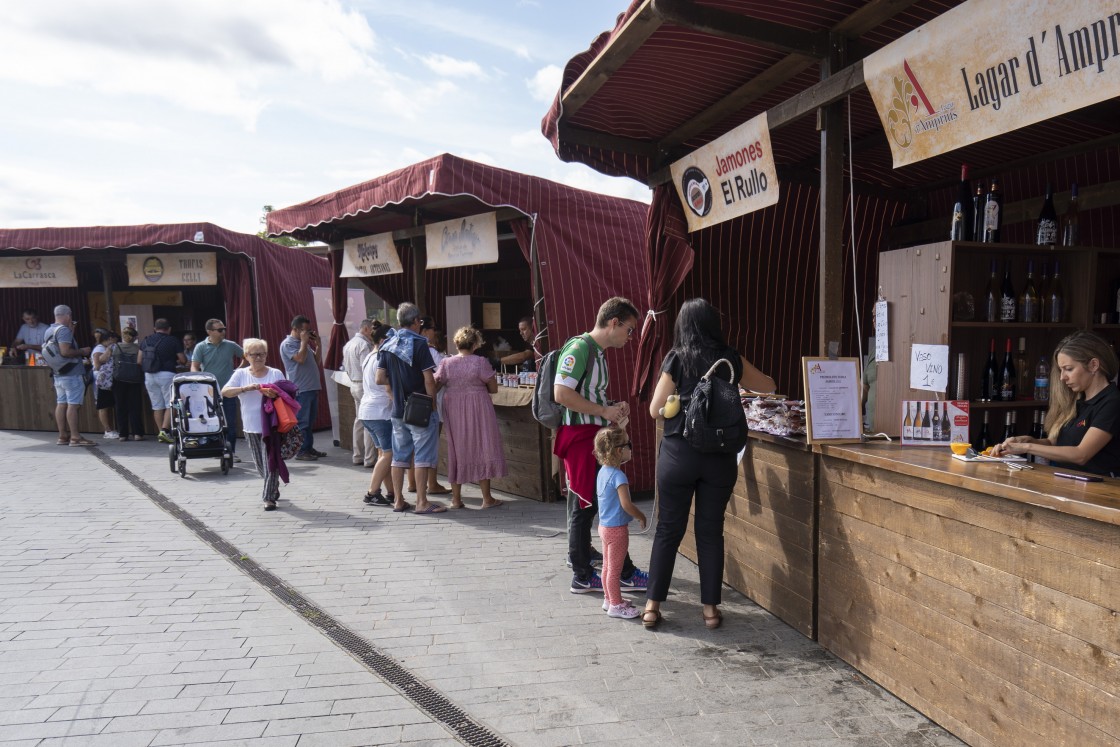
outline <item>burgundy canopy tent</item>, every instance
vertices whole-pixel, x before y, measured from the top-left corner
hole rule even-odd
[[[87,308],[81,289],[100,291],[107,279],[110,292],[130,290],[123,256],[140,251],[215,251],[218,259],[218,283],[224,303],[229,340],[240,341],[247,337],[261,337],[269,342],[269,365],[282,369],[277,346],[289,332],[291,319],[298,314],[312,315],[313,305],[311,287],[329,287],[331,275],[326,260],[298,249],[281,246],[252,235],[237,233],[208,223],[19,229],[0,229],[0,256],[37,252],[75,254],[80,288],[47,288],[7,289],[0,293],[0,339],[9,340],[16,334],[22,308],[36,308],[48,323],[52,307],[63,302],[78,310]],[[330,427],[330,417],[326,407],[321,407],[317,427]],[[183,288],[183,305],[191,306],[192,288]]]
[[[871,334],[867,312],[875,297],[876,254],[882,249],[946,237],[961,161],[971,164],[973,178],[1000,175],[1008,208],[1003,241],[1022,242],[1029,236],[1046,184],[1105,184],[1120,177],[1120,141],[1114,124],[1120,119],[1120,101],[1105,102],[896,170],[877,113],[863,84],[862,58],[957,5],[954,0],[908,0],[901,2],[754,0],[634,0],[615,25],[567,63],[558,95],[541,126],[562,160],[582,162],[605,174],[629,176],[656,189],[649,224],[664,228],[651,236],[648,257],[654,295],[649,304],[670,320],[683,299],[704,295],[727,315],[730,338],[788,394],[800,393],[799,356],[824,348],[822,333],[841,342],[841,354],[854,356],[859,335],[853,291],[851,238],[854,232],[856,273],[864,336]],[[767,112],[782,191],[778,205],[688,235],[680,204],[668,180],[669,164],[763,112]],[[821,162],[829,157],[834,175],[848,170],[844,150],[850,126],[854,195],[846,174],[829,187],[835,251],[821,262]],[[668,324],[657,322],[643,335],[641,361],[658,361],[666,348]],[[1116,213],[1111,207],[1089,230],[1087,245],[1102,245]],[[648,392],[656,366],[643,368],[634,386]],[[1106,207],[1106,198],[1095,198],[1094,207]],[[831,141],[818,127],[832,127]],[[1061,212],[1066,195],[1055,199]]]
[[[543,352],[592,327],[600,303],[614,295],[626,296],[641,307],[648,295],[648,277],[644,258],[646,206],[633,201],[587,192],[542,179],[443,154],[378,178],[268,214],[268,233],[329,242],[335,249],[345,239],[393,231],[405,272],[361,279],[391,305],[423,295],[422,309],[438,320],[445,318],[444,298],[455,295],[484,295],[488,287],[514,284],[539,309],[542,304],[547,327],[540,348]],[[415,252],[407,242],[422,236],[425,224],[493,211],[498,213],[502,268],[514,261],[525,271],[511,272],[484,265],[428,270],[414,267]],[[648,418],[636,417],[632,422],[635,447],[633,483],[638,491],[653,487],[653,432]],[[612,374],[611,395],[622,401],[635,369],[636,344],[608,354]],[[345,333],[332,338],[332,352],[337,355]]]

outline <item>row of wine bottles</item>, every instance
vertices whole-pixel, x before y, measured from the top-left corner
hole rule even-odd
[[[1042,262],[1042,273],[1040,285],[1036,287],[1034,281],[1034,260],[1028,260],[1027,280],[1021,292],[1017,295],[1011,279],[1011,261],[1006,262],[1002,283],[997,282],[997,261],[992,259],[989,283],[983,295],[983,322],[1033,322],[1060,323],[1065,321],[1067,310],[1060,275],[1060,263],[1055,260],[1053,275],[1049,274],[1049,262]]]
[[[914,412],[912,416],[908,406],[903,422],[903,439],[910,440],[942,441],[948,443],[951,435],[951,426],[946,402],[942,402],[939,413],[937,403],[933,403],[933,412],[931,417],[929,402],[914,402]],[[921,410],[922,403],[925,407],[924,414]]]
[[[977,437],[972,446],[978,451],[982,451],[1013,436],[1019,435],[1016,410],[1009,410],[1004,415],[1004,423],[1002,429],[990,422],[990,411],[985,410]],[[1034,438],[1045,438],[1044,424],[1046,410],[1042,408],[1033,410],[1031,427],[1027,434]]]
[[[1030,380],[1020,369],[1026,366],[1025,351],[1025,338],[1020,338],[1020,358],[1018,366],[1012,356],[1012,338],[1006,338],[1005,355],[1002,365],[997,364],[996,349],[996,341],[994,337],[990,341],[990,350],[987,363],[982,373],[979,401],[1012,401],[1018,399],[1031,399],[1042,402],[1049,401],[1050,365],[1045,356],[1041,356],[1034,367],[1033,386],[1030,391],[1023,391]]]
[[[953,209],[950,228],[950,240],[995,243],[1000,242],[1003,216],[1003,196],[998,178],[977,181],[974,193],[970,182],[968,164],[962,164],[958,196]],[[1079,240],[1079,208],[1077,183],[1072,184],[1069,205],[1060,225],[1054,208],[1052,186],[1047,182],[1045,198],[1036,223],[1036,243],[1041,246],[1051,246],[1059,244],[1063,246],[1076,246]]]

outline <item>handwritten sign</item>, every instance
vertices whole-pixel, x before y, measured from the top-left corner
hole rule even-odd
[[[945,392],[948,385],[948,365],[949,347],[944,345],[912,344],[910,367],[910,388],[938,392]]]
[[[885,299],[875,302],[874,308],[875,342],[875,362],[889,362],[889,339],[888,314],[888,303]]]
[[[492,212],[426,225],[425,231],[427,258],[426,269],[474,265],[497,262],[499,258],[496,213]]]

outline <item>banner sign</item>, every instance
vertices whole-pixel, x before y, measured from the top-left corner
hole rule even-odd
[[[78,287],[74,256],[32,256],[30,257],[14,257],[0,258],[0,287],[7,288]]]
[[[343,247],[343,259],[340,278],[376,276],[403,273],[403,268],[391,232],[345,240]]]
[[[689,231],[693,232],[778,203],[779,187],[770,141],[767,116],[764,112],[671,165],[672,179],[685,210]]]
[[[891,148],[895,168],[941,154],[1019,128],[1120,96],[1120,16],[1116,3],[1105,0],[1079,0],[1075,2],[1052,2],[1048,0],[968,0],[864,59],[865,83],[878,111]]]
[[[126,261],[130,286],[211,286],[217,284],[217,261],[215,252],[197,252],[191,253],[145,254],[127,254]]]
[[[427,269],[472,265],[498,262],[499,257],[498,246],[496,212],[483,214],[431,224],[425,227],[427,259]]]

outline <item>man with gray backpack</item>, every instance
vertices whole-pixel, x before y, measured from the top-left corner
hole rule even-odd
[[[552,392],[554,401],[562,410],[554,441],[554,453],[563,461],[568,487],[569,531],[569,558],[573,572],[570,591],[574,593],[603,592],[601,579],[591,566],[591,528],[598,511],[596,488],[597,463],[593,448],[595,434],[604,426],[615,424],[625,427],[628,421],[628,403],[611,401],[606,397],[609,380],[605,349],[621,348],[628,344],[639,322],[638,311],[626,298],[613,297],[600,306],[594,330],[569,340],[552,358],[542,361],[541,376],[554,369]],[[635,567],[627,554],[621,573],[622,590],[643,591],[649,577]],[[540,409],[535,401],[534,410]]]
[[[84,399],[86,386],[84,360],[90,353],[90,348],[77,348],[73,332],[72,309],[66,305],[59,305],[54,308],[55,323],[49,327],[44,335],[41,353],[42,358],[52,370],[56,397],[55,419],[58,430],[58,445],[67,445],[75,447],[96,445],[81,435],[79,428],[79,409]]]

